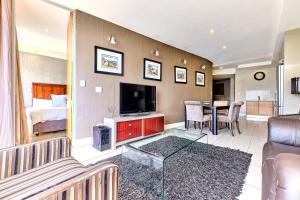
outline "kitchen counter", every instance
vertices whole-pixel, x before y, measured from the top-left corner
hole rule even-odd
[[[247,100],[246,103],[246,113],[247,115],[262,116],[274,116],[274,112],[275,102],[274,100]]]

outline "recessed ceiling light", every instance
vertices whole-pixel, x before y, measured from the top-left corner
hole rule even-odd
[[[209,33],[210,31],[210,34],[214,34],[215,33],[214,29],[210,29]]]
[[[224,49],[227,49],[227,47],[228,46],[224,45],[223,44],[222,49],[226,50]]]
[[[45,32],[48,33],[50,31],[47,29],[45,29]]]

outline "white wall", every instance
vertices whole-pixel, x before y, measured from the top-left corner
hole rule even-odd
[[[300,95],[296,94],[291,94],[291,78],[296,77],[300,77],[300,29],[296,29],[294,30],[288,31],[285,36],[284,43],[284,97],[283,114],[291,114],[298,113],[298,112],[300,108]]]
[[[24,94],[25,104],[26,108],[27,107],[32,105],[32,82],[44,83],[61,84],[67,84],[67,64],[66,60],[55,58],[28,53],[20,52],[20,63],[21,75]]]
[[[232,76],[230,79],[230,102],[234,102],[235,100],[235,74],[233,78]]]
[[[271,97],[264,100],[275,100],[276,86],[276,68],[272,66],[267,66],[263,67],[260,67],[237,69],[235,77],[235,101],[244,101],[246,104],[246,95],[247,91],[255,91],[259,90],[270,91]],[[259,71],[261,71],[265,73],[265,79],[260,81],[255,80],[254,78],[254,74]],[[241,115],[245,115],[246,113],[246,106],[243,106],[241,110]]]

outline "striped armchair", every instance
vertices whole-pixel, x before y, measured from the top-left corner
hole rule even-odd
[[[34,200],[38,199],[47,200],[53,200],[62,199],[71,200],[75,199],[98,200],[114,200],[118,199],[118,169],[115,165],[110,163],[104,162],[93,166],[86,172],[63,183],[29,198],[27,199]]]
[[[67,199],[65,200],[78,199],[113,200],[118,198],[117,194],[118,188],[118,166],[106,162],[88,166],[84,166],[75,159],[71,157],[71,144],[69,138],[63,137],[54,139],[28,144],[0,150],[0,199]]]
[[[69,138],[65,137],[60,137],[58,138],[32,143],[22,145],[3,149],[0,149],[0,180],[26,171],[40,166],[47,163],[63,158],[71,156],[71,143]]]

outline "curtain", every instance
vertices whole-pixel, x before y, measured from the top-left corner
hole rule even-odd
[[[22,87],[20,73],[20,67],[16,35],[14,35],[14,29],[12,9],[12,0],[0,0],[0,148],[3,148],[20,144],[27,143],[28,141],[28,131],[27,127],[24,103]],[[13,47],[14,43],[16,45],[14,49]]]
[[[15,72],[16,70],[15,90],[15,127],[16,125],[15,132],[15,141],[16,145],[27,143],[28,143],[29,138],[29,134],[28,130],[27,121],[25,110],[25,106],[23,93],[23,89],[21,80],[20,65],[19,56],[19,52],[17,38],[16,39],[16,65]]]
[[[72,69],[73,53],[72,55],[73,47],[73,16],[74,16],[73,12],[70,12],[69,21],[68,20],[67,39],[67,76],[68,82],[67,86],[68,102],[67,124],[67,135],[71,140],[72,136]]]
[[[13,71],[13,65],[12,61],[13,53],[12,49],[13,41],[13,31],[12,20],[13,22],[12,13],[12,4],[11,0],[0,0],[0,77],[0,138],[0,148],[12,146],[15,144],[14,129],[14,124],[13,101],[13,79],[14,79],[12,71]]]

